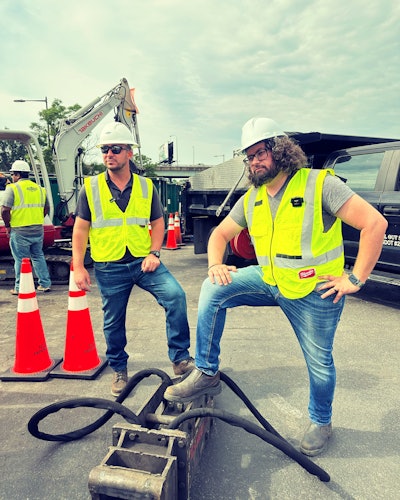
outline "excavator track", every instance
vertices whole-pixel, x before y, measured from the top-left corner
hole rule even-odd
[[[72,259],[71,253],[67,251],[64,255],[59,253],[53,254],[45,254],[46,263],[47,263],[51,279],[52,285],[68,285],[69,283],[71,258]],[[0,285],[13,285],[15,277],[14,270],[14,261],[11,257],[5,256],[7,257],[2,256],[0,259]],[[89,253],[86,254],[85,261],[85,267],[91,267],[92,263]],[[36,278],[34,274],[34,278],[36,282]]]
[[[70,271],[71,257],[70,255],[46,255],[46,262],[48,266],[50,277],[52,284],[57,285],[69,284]]]

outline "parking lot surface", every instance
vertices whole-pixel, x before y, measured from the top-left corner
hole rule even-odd
[[[400,467],[400,409],[399,396],[400,374],[400,310],[394,306],[376,302],[372,296],[349,296],[336,336],[334,353],[337,370],[337,383],[333,419],[334,433],[327,451],[312,460],[331,476],[330,482],[322,482],[276,448],[239,428],[216,419],[192,483],[190,498],[196,500],[315,499],[398,499],[398,482]],[[0,500],[62,500],[89,499],[88,478],[90,471],[103,460],[111,443],[111,428],[122,419],[117,414],[97,431],[79,440],[66,443],[50,442],[36,439],[27,431],[27,424],[32,415],[42,408],[55,402],[82,397],[95,397],[113,400],[110,391],[112,372],[108,366],[93,380],[51,378],[43,382],[21,381],[0,381],[0,461],[1,465]],[[242,307],[229,311],[222,343],[221,369],[235,381],[261,413],[280,434],[297,448],[307,425],[308,380],[304,360],[291,328],[280,309]],[[149,294],[134,287],[130,301],[127,319],[128,328],[129,374],[149,368],[157,368],[173,375],[167,355],[164,313]],[[188,311],[194,353],[198,297],[202,281],[206,276],[207,260],[205,255],[194,255],[192,245],[188,244],[176,250],[163,250],[162,260],[176,276],[187,293]],[[68,286],[54,286],[51,293],[37,297],[49,355],[53,358],[63,358],[68,310]],[[14,363],[15,353],[17,298],[9,295],[9,288],[2,284],[0,288],[1,331],[0,336],[0,373],[8,370]],[[42,423],[45,431],[62,433],[83,427],[99,417],[103,411],[92,409],[73,409]],[[87,298],[99,356],[104,355],[105,344],[102,332],[101,301],[95,282]],[[245,405],[225,386],[222,393],[215,398],[216,407],[254,421]],[[123,402],[134,411],[140,406],[139,393]],[[151,392],[152,383],[149,379],[145,391]]]

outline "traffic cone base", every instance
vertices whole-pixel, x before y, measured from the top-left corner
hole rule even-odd
[[[161,248],[164,250],[176,250],[180,249],[180,246],[172,247],[165,246]]]
[[[50,376],[52,371],[55,367],[61,363],[62,358],[51,360],[50,366],[45,370],[37,372],[27,373],[19,373],[15,372],[13,368],[8,369],[7,371],[0,374],[0,380],[5,382],[10,381],[38,381],[36,382],[46,381]]]
[[[80,371],[68,371],[64,368],[64,364],[60,364],[51,370],[50,375],[51,378],[62,378],[81,379],[92,380],[96,378],[103,369],[107,366],[108,362],[106,358],[99,356],[98,365],[93,368]]]

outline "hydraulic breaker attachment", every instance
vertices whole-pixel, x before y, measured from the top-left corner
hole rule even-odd
[[[104,459],[90,472],[88,484],[92,500],[144,499],[181,500],[189,499],[192,480],[210,434],[214,419],[218,419],[259,437],[294,460],[311,474],[317,476],[322,482],[330,482],[330,475],[295,448],[279,434],[254,406],[235,382],[223,372],[220,372],[221,379],[246,406],[258,423],[214,407],[214,398],[204,395],[187,404],[166,402],[163,397],[166,388],[173,382],[165,372],[157,369],[149,369],[138,372],[129,379],[126,387],[114,401],[97,398],[80,398],[54,403],[40,410],[33,415],[28,423],[28,429],[31,434],[39,439],[51,441],[70,441],[78,439],[93,432],[106,423],[114,414],[118,414],[125,419],[125,423],[114,425],[112,429],[112,443]],[[65,408],[75,408],[82,406],[108,410],[92,424],[76,430],[60,434],[48,434],[39,430],[39,423],[49,415]],[[152,375],[157,376],[162,380],[149,398],[149,388],[145,390],[145,402],[136,414],[122,403],[143,379]]]
[[[212,427],[212,418],[191,418],[183,422],[179,430],[165,428],[179,416],[193,409],[204,408],[212,409],[214,405],[213,398],[204,396],[186,405],[162,401],[156,402],[160,395],[157,390],[142,409],[137,417],[144,425],[125,423],[113,425],[112,434],[112,445],[101,463],[90,471],[88,485],[92,500],[110,500],[132,498],[147,498],[167,500],[185,500],[189,498],[190,485]]]

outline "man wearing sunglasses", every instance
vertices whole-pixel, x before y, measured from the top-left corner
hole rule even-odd
[[[381,252],[387,221],[380,213],[337,178],[332,170],[315,170],[307,168],[307,159],[301,148],[285,134],[275,122],[267,118],[252,118],[242,128],[242,150],[247,155],[244,159],[252,186],[243,197],[239,199],[228,215],[212,233],[208,247],[208,278],[203,283],[199,299],[195,363],[196,367],[183,381],[167,388],[165,394],[166,400],[187,402],[203,394],[217,395],[220,391],[219,360],[221,338],[228,309],[239,306],[279,306],[293,327],[307,364],[310,386],[308,407],[310,422],[300,445],[301,452],[314,457],[325,448],[332,431],[331,419],[335,382],[335,368],[332,355],[334,336],[342,311],[346,295],[358,292],[371,272]],[[247,226],[257,256],[258,264],[240,269],[223,264],[223,258],[228,242]],[[344,259],[341,220],[360,231],[359,252],[351,275],[344,273]],[[264,319],[268,331],[268,317]]]
[[[89,239],[96,280],[102,299],[104,318],[103,328],[107,346],[107,359],[114,372],[111,393],[117,397],[125,387],[128,379],[127,366],[128,354],[126,350],[126,311],[131,290],[136,285],[152,294],[165,311],[168,352],[175,375],[183,375],[194,368],[193,359],[189,356],[190,336],[187,316],[186,297],[181,286],[160,260],[160,251],[164,238],[164,226],[163,209],[156,189],[151,180],[131,172],[130,161],[133,155],[132,147],[137,147],[129,130],[125,125],[116,122],[105,126],[101,134],[99,145],[107,171],[96,176],[86,178],[78,199],[72,242],[74,275],[77,287],[89,292],[91,284],[90,276],[84,265],[84,257]],[[151,236],[148,229],[148,221],[152,226]]]

